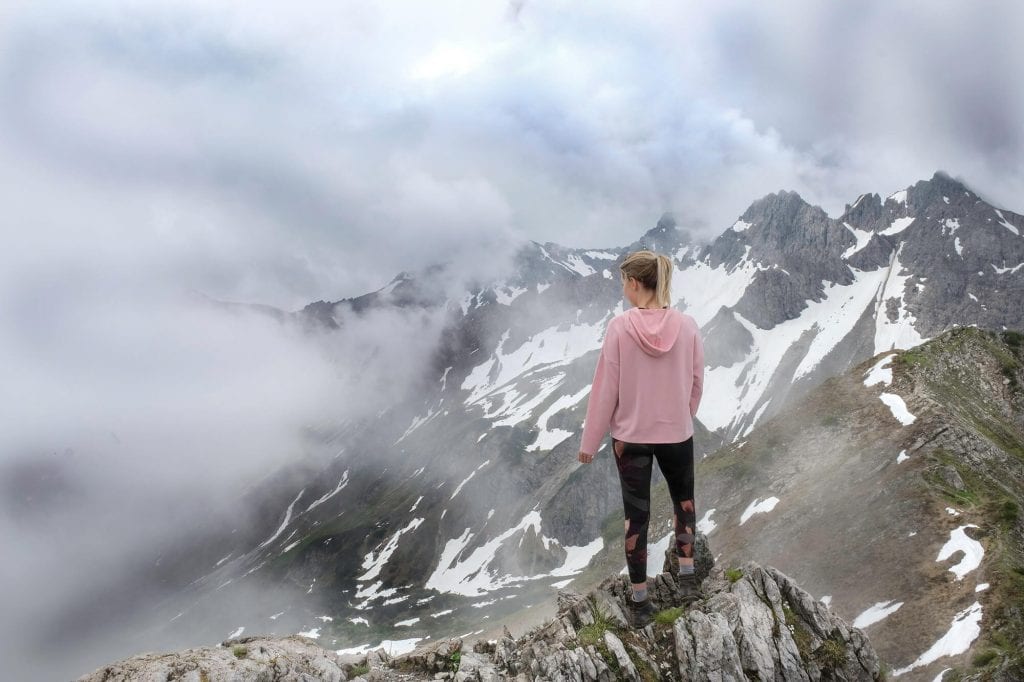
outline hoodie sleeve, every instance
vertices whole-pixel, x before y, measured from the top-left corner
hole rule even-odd
[[[609,323],[604,339],[601,352],[597,363],[589,397],[580,450],[587,454],[596,454],[598,447],[610,428],[611,416],[618,402],[620,358],[619,353],[619,337],[616,324]]]
[[[693,380],[689,406],[691,417],[695,416],[702,398],[704,378],[704,360],[703,347],[699,327],[694,331],[693,352]]]

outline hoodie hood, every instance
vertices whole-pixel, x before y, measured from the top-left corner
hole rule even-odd
[[[672,348],[678,337],[682,327],[683,317],[681,312],[674,308],[670,307],[661,309],[652,309],[630,308],[625,311],[625,328],[628,333],[646,354],[657,357],[664,354]]]

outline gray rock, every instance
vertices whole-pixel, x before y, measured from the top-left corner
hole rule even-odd
[[[77,682],[163,682],[170,679],[192,680],[198,682],[202,679],[262,682],[269,680],[288,682],[304,682],[311,680],[338,682],[346,679],[340,657],[316,644],[312,639],[297,635],[277,638],[273,637],[250,636],[226,640],[219,646],[192,648],[173,653],[146,653],[111,664],[78,678]]]
[[[603,636],[605,644],[618,663],[619,669],[619,673],[618,678],[636,681],[640,680],[640,677],[622,642],[615,634],[610,631],[605,631]]]
[[[745,682],[746,678],[739,656],[738,646],[725,616],[715,611],[709,614],[699,611],[690,611],[674,623],[675,648],[681,678],[695,682]]]

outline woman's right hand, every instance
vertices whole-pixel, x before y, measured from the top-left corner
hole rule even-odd
[[[593,454],[588,454],[582,451],[580,451],[578,455],[578,460],[582,463],[592,463],[594,456]]]

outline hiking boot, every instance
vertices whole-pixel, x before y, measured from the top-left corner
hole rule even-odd
[[[638,629],[642,628],[649,624],[653,619],[656,610],[649,598],[639,602],[630,600],[629,607],[631,622],[631,627]]]
[[[676,596],[678,601],[684,605],[689,605],[703,598],[700,586],[697,580],[696,575],[692,574],[679,574],[675,576],[676,584]]]

